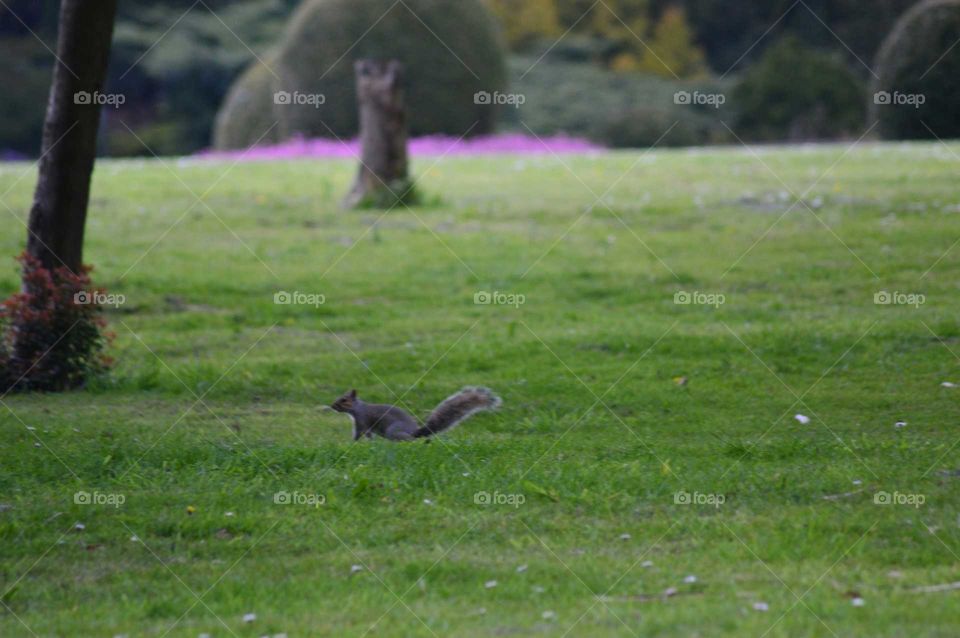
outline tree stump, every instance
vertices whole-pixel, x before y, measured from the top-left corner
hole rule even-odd
[[[407,121],[403,88],[403,67],[399,61],[358,60],[355,65],[360,126],[361,162],[354,186],[344,201],[346,208],[383,208],[414,201],[413,185],[408,176]]]

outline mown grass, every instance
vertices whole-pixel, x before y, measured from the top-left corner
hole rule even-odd
[[[957,285],[960,265],[956,146],[867,145],[617,153],[581,157],[421,158],[414,165],[428,206],[355,214],[337,209],[355,168],[348,162],[223,163],[186,161],[100,162],[95,178],[86,254],[98,282],[127,300],[109,314],[118,366],[81,393],[3,396],[0,422],[0,634],[86,636],[510,635],[947,636],[957,634],[957,592],[918,593],[915,588],[960,580],[958,391],[940,383],[960,382]],[[421,416],[451,392],[466,384],[486,384],[502,394],[505,405],[426,445],[351,440],[349,423],[323,407],[351,386],[371,401],[400,402]],[[35,176],[29,165],[0,166],[2,200],[24,220]],[[13,256],[23,247],[24,227],[10,218],[0,236],[0,252]],[[874,304],[878,290],[926,295],[920,307]],[[524,295],[520,306],[474,305],[479,290]],[[323,305],[276,305],[277,291],[324,294]],[[719,307],[673,303],[678,291],[725,295]],[[324,496],[323,506],[274,504],[277,491]],[[922,506],[874,504],[878,491],[923,496]],[[121,506],[75,504],[80,490],[124,497]],[[678,491],[723,497],[721,506],[675,504]],[[524,501],[519,506],[475,503],[480,491]],[[12,259],[0,280],[6,292],[18,286]]]

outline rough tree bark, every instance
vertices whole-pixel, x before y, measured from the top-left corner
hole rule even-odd
[[[401,202],[411,202],[414,196],[412,185],[408,176],[407,133],[407,119],[403,88],[403,66],[397,61],[358,60],[355,65],[360,126],[361,154],[361,164],[353,188],[343,203],[347,208],[368,207],[389,207]]]
[[[97,97],[102,91],[110,54],[117,0],[62,0],[60,9],[57,56],[45,119],[38,179],[28,225],[27,252],[49,269],[65,266],[77,274],[81,269],[84,232],[91,176],[94,164],[101,107]]]

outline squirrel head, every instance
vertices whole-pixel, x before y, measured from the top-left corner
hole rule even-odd
[[[332,409],[339,412],[349,412],[353,409],[354,405],[357,400],[357,391],[353,389],[349,392],[345,393],[331,405]]]

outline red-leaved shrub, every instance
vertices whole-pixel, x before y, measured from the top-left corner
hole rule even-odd
[[[92,287],[87,266],[77,275],[65,267],[47,269],[34,257],[24,252],[17,260],[20,264],[23,278],[22,290],[4,301],[0,307],[0,367],[0,392],[33,390],[60,391],[81,386],[90,376],[105,369],[110,363],[102,354],[108,338],[104,331],[105,321],[97,301],[104,293]]]

